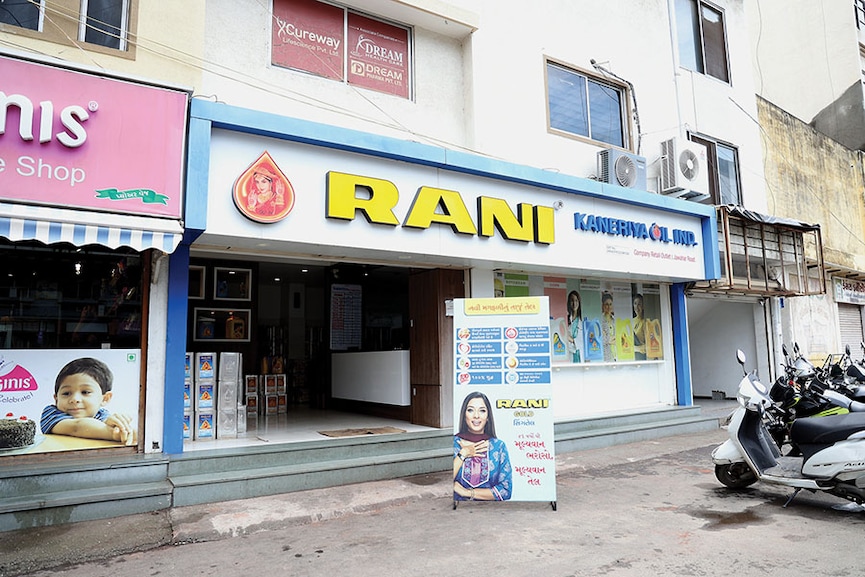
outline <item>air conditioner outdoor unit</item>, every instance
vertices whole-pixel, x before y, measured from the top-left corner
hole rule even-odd
[[[709,176],[706,146],[680,138],[672,138],[661,143],[660,189],[663,194],[697,201],[703,200],[710,197],[709,182]]]
[[[598,172],[599,180],[606,183],[613,184],[623,187],[646,190],[646,158],[623,151],[611,148],[603,150],[598,153]]]

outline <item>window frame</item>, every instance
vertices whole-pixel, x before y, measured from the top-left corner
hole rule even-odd
[[[726,14],[722,8],[710,2],[703,0],[676,0],[676,11],[675,22],[678,39],[679,61],[679,66],[731,85],[731,79]],[[704,24],[704,10],[709,10],[717,14],[720,18],[721,31],[723,36],[722,45],[718,46],[707,44],[707,34]],[[710,71],[710,64],[707,52],[716,52],[723,50],[723,62],[715,63],[715,66],[722,66],[722,76],[714,71]],[[689,58],[683,58],[682,50],[685,43],[694,51],[688,55],[694,62],[693,66],[688,62]],[[678,12],[684,2],[691,6],[687,15]],[[689,37],[682,37],[686,29]],[[682,19],[688,17],[687,22]],[[713,50],[707,50],[710,46]]]
[[[0,22],[0,27],[7,27],[29,31],[32,33],[40,33],[44,25],[45,9],[45,0],[38,0],[39,4],[36,8],[38,14],[36,28],[30,28],[22,26],[17,26],[13,24],[5,23]]]
[[[118,46],[114,47],[96,43],[90,43],[85,40],[89,20],[96,20],[89,15],[89,11],[91,0],[80,0],[79,23],[78,40],[89,45],[101,46],[105,48],[111,48],[121,51],[125,51],[128,45],[129,28],[128,30],[130,0],[119,0],[121,4],[121,20],[119,30]],[[100,33],[107,36],[112,36],[100,30]]]
[[[376,15],[348,5],[335,3],[329,0],[313,0],[314,3],[321,4],[342,11],[342,33],[341,39],[347,47],[350,31],[350,20],[352,16],[363,18],[404,31],[406,35],[406,64],[407,79],[406,83],[407,95],[403,96],[394,92],[370,87],[356,81],[352,83],[351,76],[351,55],[346,47],[342,56],[340,76],[323,74],[317,71],[283,62],[276,62],[274,54],[274,32],[272,28],[269,33],[269,66],[318,77],[358,89],[366,90],[414,102],[416,98],[415,87],[416,72],[415,63],[415,46],[416,42],[414,26],[389,18]],[[273,6],[277,0],[271,0],[271,15],[277,22],[280,18]],[[284,0],[288,3],[292,0]]]
[[[0,32],[4,32],[63,45],[80,47],[89,51],[101,53],[132,60],[136,54],[136,42],[129,40],[136,37],[140,0],[122,0],[125,9],[123,18],[125,27],[121,44],[122,48],[113,48],[85,41],[81,23],[82,17],[86,20],[87,0],[53,0],[49,3],[44,0],[40,0],[40,26],[35,30],[4,23],[0,23]]]
[[[707,150],[707,158],[709,177],[710,198],[713,205],[726,205],[731,204],[742,207],[741,169],[739,159],[739,149],[733,144],[715,139],[702,134],[691,133],[688,138],[693,142],[704,145]],[[724,201],[724,195],[729,196],[729,191],[722,191],[719,166],[720,160],[718,153],[719,147],[732,153],[735,170],[736,202]]]
[[[633,150],[633,135],[630,87],[621,82],[551,58],[544,58],[544,65],[545,101],[547,121],[547,129],[550,133],[591,143],[628,150]],[[549,70],[551,66],[561,70],[584,78],[586,89],[581,94],[586,111],[587,135],[575,132],[554,125],[553,111],[551,105],[550,82]],[[590,104],[591,98],[588,88],[589,83],[593,83],[616,92],[619,98],[619,120],[621,132],[621,143],[610,142],[593,138],[592,123],[592,116]]]

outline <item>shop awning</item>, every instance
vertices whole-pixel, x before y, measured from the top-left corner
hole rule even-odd
[[[0,203],[0,236],[12,241],[35,240],[47,244],[64,242],[79,246],[97,244],[111,248],[128,247],[140,251],[154,248],[166,253],[172,253],[180,243],[183,233],[182,223],[178,220],[72,210]]]

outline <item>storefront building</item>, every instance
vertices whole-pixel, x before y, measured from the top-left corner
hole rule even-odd
[[[196,399],[184,406],[184,359],[203,354],[241,353],[241,377],[283,374],[288,405],[377,414],[434,428],[451,427],[453,356],[449,304],[452,298],[532,295],[549,297],[556,420],[692,404],[684,304],[684,283],[718,277],[717,221],[712,207],[430,146],[198,100],[191,105],[186,226],[203,231],[191,244],[172,254],[170,295],[188,295],[186,315],[169,314],[164,447],[170,454],[200,448],[194,431],[184,442],[180,415],[195,415]],[[242,408],[249,430],[268,426],[266,393],[259,388],[255,400],[263,409]],[[245,437],[230,427],[231,439]],[[239,406],[247,400],[241,386]],[[249,445],[259,435],[247,435]]]
[[[166,278],[159,278],[167,256],[180,244],[184,232],[182,183],[188,92],[28,60],[2,56],[0,86],[0,262],[4,262],[0,290],[0,418],[36,422],[33,443],[3,446],[4,465],[15,466],[37,453],[43,462],[66,462],[82,450],[97,449],[121,459],[144,451],[147,396],[163,390]],[[85,415],[78,406],[65,406],[62,368],[83,364],[90,373],[107,365],[109,375],[96,391],[100,430],[65,430],[66,426]],[[58,411],[56,425],[41,419],[52,406]]]

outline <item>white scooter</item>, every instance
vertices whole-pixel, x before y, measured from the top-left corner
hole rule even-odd
[[[741,489],[759,481],[791,487],[795,490],[783,507],[788,505],[802,489],[825,492],[860,504],[865,503],[865,413],[857,412],[840,415],[797,419],[790,429],[791,439],[801,448],[802,456],[783,456],[764,425],[763,413],[772,402],[767,388],[753,371],[746,374],[740,383],[737,398],[741,406],[733,413],[729,426],[729,439],[714,449],[712,455],[717,479],[728,488]],[[744,370],[745,354],[739,349],[736,357]]]

